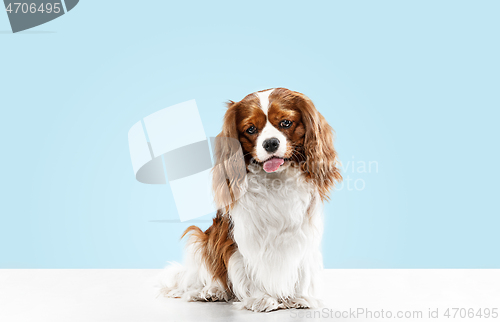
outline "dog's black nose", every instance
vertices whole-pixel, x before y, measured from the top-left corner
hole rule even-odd
[[[266,151],[270,153],[274,152],[278,149],[280,141],[276,138],[272,138],[268,139],[263,142],[263,146]]]

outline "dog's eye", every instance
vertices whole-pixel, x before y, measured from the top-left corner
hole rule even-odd
[[[280,122],[280,127],[282,128],[286,128],[284,129],[290,128],[293,123],[293,122],[288,120],[284,120]]]
[[[250,127],[245,131],[249,134],[255,134],[257,129],[256,128],[255,126],[252,126]]]

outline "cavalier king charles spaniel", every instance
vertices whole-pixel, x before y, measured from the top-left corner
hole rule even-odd
[[[213,181],[214,199],[219,209],[210,227],[205,231],[191,225],[183,234],[188,236],[184,266],[174,263],[165,270],[162,291],[167,297],[183,298],[189,301],[234,301],[239,307],[258,312],[265,312],[289,308],[314,308],[320,305],[317,295],[319,274],[322,269],[321,241],[323,226],[322,202],[328,199],[328,193],[334,185],[342,180],[336,153],[333,144],[333,130],[308,97],[303,94],[283,88],[275,88],[249,94],[239,102],[230,101],[224,119],[222,131],[216,138],[214,154],[217,164],[213,169]]]

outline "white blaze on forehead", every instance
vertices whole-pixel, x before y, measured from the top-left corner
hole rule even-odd
[[[260,132],[258,138],[257,137],[256,149],[258,161],[262,162],[268,159],[273,156],[275,156],[283,158],[285,154],[286,150],[287,143],[286,138],[281,131],[280,131],[274,126],[269,122],[268,114],[269,104],[269,97],[274,89],[269,90],[255,93],[259,100],[260,105],[267,118],[265,126]],[[263,147],[263,142],[271,138],[277,138],[280,142],[278,150],[273,153],[268,153]]]
[[[269,97],[271,93],[272,93],[274,89],[272,89],[262,92],[257,92],[255,93],[259,100],[261,108],[266,115],[267,116],[269,105]]]

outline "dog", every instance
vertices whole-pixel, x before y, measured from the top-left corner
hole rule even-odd
[[[205,232],[195,226],[189,226],[181,237],[188,236],[184,266],[174,263],[165,269],[161,292],[167,297],[182,298],[189,301],[232,301],[240,308],[258,312],[268,312],[280,309],[295,308],[317,308],[322,304],[317,297],[319,273],[322,269],[321,241],[323,229],[322,203],[326,200],[331,189],[342,180],[339,163],[333,143],[333,130],[308,97],[301,93],[283,88],[273,88],[249,94],[239,102],[228,101],[221,133],[217,136],[215,146],[215,158],[218,165],[212,170],[214,198],[219,209],[211,225]],[[234,171],[243,164],[243,173]],[[231,148],[230,140],[239,143]],[[235,149],[240,149],[241,154],[234,153]]]

